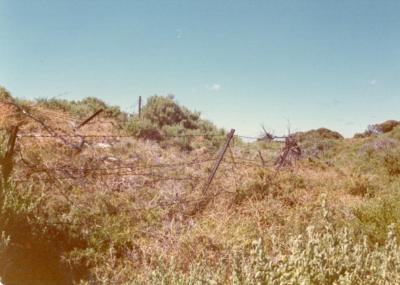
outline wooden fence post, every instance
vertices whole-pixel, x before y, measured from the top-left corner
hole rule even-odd
[[[222,148],[218,158],[212,170],[205,186],[203,190],[203,194],[206,194],[218,169],[219,165],[220,165],[228,147],[234,135],[235,131],[236,130],[232,129],[231,130],[228,134],[225,143]]]
[[[262,156],[261,151],[258,150],[258,154],[260,158],[262,166],[265,167],[265,161],[263,157]]]
[[[77,129],[81,128],[83,126],[89,122],[95,117],[100,114],[100,113],[104,111],[104,109],[100,109],[97,111],[89,117],[82,122],[82,123],[77,126]]]
[[[16,126],[12,128],[8,142],[7,150],[1,162],[2,166],[2,173],[4,181],[7,181],[13,169],[13,157],[15,146],[17,135],[20,126]]]
[[[138,114],[139,120],[141,117],[141,110],[142,98],[143,97],[139,96],[138,105]]]

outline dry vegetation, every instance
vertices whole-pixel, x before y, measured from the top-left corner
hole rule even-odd
[[[282,150],[283,143],[268,140],[245,143],[236,137],[226,155],[209,192],[203,194],[203,186],[215,161],[218,148],[224,140],[225,133],[168,97],[152,97],[143,110],[143,118],[132,117],[93,98],[77,102],[54,100],[38,100],[34,102],[22,102],[14,99],[2,88],[0,111],[0,155],[2,167],[11,127],[19,125],[11,178],[0,183],[0,276],[5,284],[301,284],[395,284],[400,282],[400,252],[397,242],[400,232],[400,196],[398,192],[400,180],[400,128],[395,126],[388,132],[374,132],[369,135],[352,139],[343,139],[339,134],[323,129],[297,135],[298,147],[292,163],[280,163],[278,169],[274,164]],[[98,108],[105,108],[105,112],[81,129],[75,128],[83,119]]]

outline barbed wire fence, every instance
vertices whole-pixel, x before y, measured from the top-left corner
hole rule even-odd
[[[20,162],[30,169],[31,173],[25,174],[25,178],[13,179],[14,183],[20,184],[34,181],[49,182],[56,182],[68,180],[77,181],[81,181],[90,178],[95,178],[109,176],[122,177],[126,176],[133,177],[145,177],[152,183],[169,180],[176,181],[193,181],[198,184],[205,180],[206,181],[203,185],[203,193],[207,192],[219,168],[220,164],[229,164],[235,167],[239,165],[244,167],[259,168],[272,167],[275,162],[267,164],[259,151],[258,152],[259,158],[240,155],[236,155],[232,152],[231,145],[231,141],[237,138],[240,139],[256,141],[264,141],[263,137],[258,137],[236,134],[234,129],[228,135],[217,133],[179,134],[175,135],[167,134],[163,135],[165,139],[176,138],[186,138],[201,137],[205,138],[218,137],[222,138],[226,137],[225,141],[217,153],[202,159],[198,159],[176,163],[155,163],[142,166],[137,166],[124,162],[117,166],[107,167],[95,167],[91,166],[73,167],[69,165],[65,165],[61,167],[40,167],[32,165],[28,161],[21,158]],[[67,139],[77,139],[81,140],[81,148],[87,139],[93,140],[100,139],[104,140],[111,139],[137,138],[137,136],[129,134],[102,134],[60,133],[54,130],[20,106],[16,105],[19,111],[40,125],[46,133],[34,133],[21,130],[17,126],[9,130],[10,136],[6,153],[7,160],[13,156],[16,142],[23,144],[25,139],[45,139],[58,140],[68,146],[74,145]],[[173,173],[173,175],[167,171],[177,171],[183,167],[197,165],[210,164],[214,163],[207,179],[203,177]],[[88,124],[94,123],[95,118],[97,123],[103,124],[108,122],[96,117],[104,110],[99,110],[80,123],[76,120],[70,123],[76,126],[73,130],[77,130]],[[288,137],[282,136],[269,136],[266,141],[286,141]],[[6,159],[3,159],[3,165],[2,169],[8,169],[7,172],[11,173],[10,166],[4,165]],[[231,160],[225,159],[225,154],[229,147]],[[53,115],[60,119],[68,121],[68,117]],[[163,171],[166,173],[155,173],[154,170]]]

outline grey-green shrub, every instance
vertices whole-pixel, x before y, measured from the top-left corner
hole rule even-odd
[[[322,209],[322,227],[309,226],[304,234],[291,239],[286,250],[274,244],[268,254],[262,239],[254,241],[252,248],[232,251],[229,257],[224,258],[218,265],[211,266],[204,263],[193,263],[188,272],[181,272],[175,269],[173,259],[169,265],[161,264],[147,275],[147,279],[140,279],[151,284],[230,284],[234,285],[271,284],[372,284],[400,284],[400,250],[395,232],[395,224],[387,226],[387,235],[383,245],[370,245],[366,236],[360,236],[350,228],[344,227],[339,228],[330,222],[329,213],[323,200]],[[136,279],[125,284],[138,284]]]
[[[355,217],[354,223],[356,228],[368,236],[368,239],[373,243],[383,244],[385,241],[387,229],[389,225],[393,224],[394,228],[393,229],[397,236],[400,237],[400,195],[396,193],[394,194],[388,194],[382,197],[378,197],[367,202],[353,209],[353,213]]]
[[[40,98],[36,100],[38,104],[44,106],[48,108],[65,111],[82,118],[86,117],[100,109],[104,109],[102,116],[111,117],[117,118],[125,120],[127,115],[121,111],[119,107],[115,106],[110,106],[101,100],[97,98],[93,97],[88,97],[78,101],[72,101],[61,99],[54,99],[56,98],[46,99]]]
[[[191,111],[177,103],[172,96],[150,96],[142,110],[142,118],[134,117],[125,124],[125,129],[131,134],[139,138],[151,140],[159,141],[163,147],[170,146],[176,146],[183,150],[191,150],[199,145],[196,138],[203,137],[202,145],[213,148],[219,147],[224,138],[225,131],[216,127],[210,122],[200,118],[200,113]]]

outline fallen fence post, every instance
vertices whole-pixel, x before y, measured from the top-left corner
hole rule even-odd
[[[212,170],[205,186],[203,190],[203,194],[205,194],[208,190],[218,169],[219,165],[220,165],[228,147],[234,135],[235,131],[234,129],[231,129],[227,136],[226,141],[222,148],[217,161],[216,162]]]
[[[10,133],[10,137],[9,137],[7,150],[1,162],[2,166],[2,173],[4,181],[7,181],[13,169],[13,157],[15,146],[17,135],[19,128],[19,126],[14,126],[16,127],[13,127]]]
[[[100,109],[97,111],[85,120],[80,124],[78,125],[76,129],[79,129],[80,128],[89,122],[98,115],[102,112],[104,111],[104,109]]]

